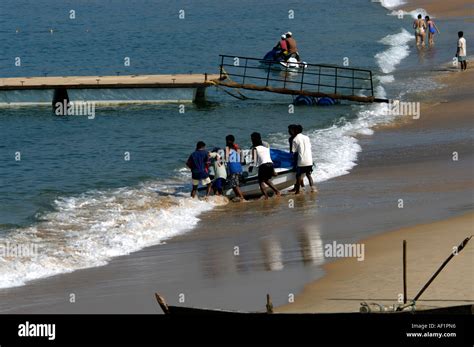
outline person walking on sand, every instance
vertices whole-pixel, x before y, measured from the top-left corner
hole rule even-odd
[[[425,17],[425,22],[427,26],[428,36],[428,42],[429,46],[433,46],[434,44],[434,36],[437,32],[439,34],[440,32],[433,20],[428,16]]]
[[[415,29],[415,33],[416,41],[417,46],[424,46],[425,42],[426,28],[426,24],[424,20],[423,19],[421,14],[419,14],[413,24],[413,28]]]
[[[272,184],[270,180],[274,174],[274,167],[273,162],[270,155],[270,149],[263,145],[260,133],[255,132],[251,134],[251,141],[253,146],[252,153],[252,158],[254,162],[258,168],[258,180],[260,189],[265,199],[268,199],[268,195],[265,188],[265,185],[269,186],[272,189],[276,196],[280,196],[281,194],[277,188]]]
[[[240,188],[240,183],[242,180],[242,171],[243,173],[241,162],[241,152],[239,146],[235,142],[235,137],[232,135],[228,135],[226,138],[225,161],[226,160],[229,173],[228,179],[236,197],[241,201],[239,202],[244,202],[245,199]]]
[[[195,198],[198,188],[200,182],[202,186],[207,186],[206,198],[210,195],[211,186],[211,182],[208,171],[209,165],[209,154],[206,149],[206,145],[203,141],[199,141],[196,146],[196,150],[190,155],[186,163],[187,167],[191,169],[192,175],[192,186],[191,197]]]
[[[466,40],[465,40],[463,31],[459,31],[458,34],[458,39],[456,56],[458,60],[459,64],[460,62],[461,71],[463,71],[467,70],[467,61],[466,59],[467,55],[467,51]]]
[[[298,125],[292,129],[294,136],[292,147],[292,152],[297,154],[296,184],[295,185],[295,194],[300,194],[300,188],[303,184],[304,174],[307,178],[312,192],[316,192],[317,190],[314,184],[312,176],[313,164],[311,144],[310,140],[308,136],[302,134],[304,128],[300,125]]]

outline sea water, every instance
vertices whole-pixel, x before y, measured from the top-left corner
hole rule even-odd
[[[5,250],[6,245],[31,244],[37,252],[21,257],[0,253],[0,288],[22,285],[30,280],[89,267],[104,265],[112,258],[160,243],[178,234],[191,231],[198,222],[200,214],[224,203],[220,200],[194,201],[187,198],[190,187],[190,174],[184,165],[198,140],[206,141],[208,148],[225,146],[225,135],[233,134],[242,148],[250,145],[250,133],[257,131],[274,147],[286,149],[288,144],[287,126],[292,123],[302,124],[312,142],[315,165],[314,179],[319,182],[350,173],[361,149],[356,136],[372,134],[374,125],[391,123],[396,117],[388,113],[383,105],[339,105],[332,107],[297,107],[294,113],[289,113],[290,96],[252,94],[253,99],[244,101],[235,99],[211,87],[208,92],[211,103],[205,106],[186,104],[182,114],[177,104],[97,107],[94,118],[75,116],[64,118],[52,116],[50,107],[37,106],[0,109],[0,243]],[[280,0],[198,1],[83,1],[17,0],[0,3],[0,77],[30,76],[198,73],[218,73],[219,54],[261,57],[275,45],[282,33],[292,30],[303,59],[311,63],[341,64],[348,58],[349,66],[371,69],[375,75],[375,90],[378,97],[397,98],[410,86],[421,84],[413,90],[437,88],[430,78],[423,83],[404,71],[415,71],[420,64],[411,29],[412,13],[400,17],[390,9],[398,4],[394,1],[375,2],[367,0],[284,1]],[[450,60],[450,42],[446,37],[436,48],[436,55],[426,60],[433,65]]]

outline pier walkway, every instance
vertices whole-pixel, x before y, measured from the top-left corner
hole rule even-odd
[[[220,55],[221,60],[220,67],[220,77],[217,83],[225,87],[268,92],[281,94],[300,95],[318,98],[327,97],[337,100],[344,100],[367,103],[380,102],[387,102],[389,100],[375,97],[372,74],[371,70],[329,65],[300,63],[299,68],[290,68],[282,66],[279,62],[254,58],[226,55]]]
[[[0,79],[0,90],[18,90],[49,89],[63,88],[70,89],[98,89],[121,88],[191,88],[206,87],[214,84],[210,81],[219,79],[220,75],[194,74],[178,74],[174,75],[134,75],[112,76],[74,76],[52,77],[27,77],[5,78]]]

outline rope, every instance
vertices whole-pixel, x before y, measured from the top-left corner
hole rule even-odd
[[[256,98],[251,98],[244,95],[240,90],[240,88],[235,88],[236,92],[239,95],[236,95],[230,92],[221,86],[217,82],[213,81],[209,82],[222,90],[229,95],[240,100],[260,100]],[[232,82],[234,82],[230,77],[229,75],[223,67],[221,67],[221,72],[225,77],[227,79]]]

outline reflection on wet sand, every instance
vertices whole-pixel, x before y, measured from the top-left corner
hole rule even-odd
[[[281,244],[279,239],[272,235],[271,235],[261,240],[261,249],[262,251],[264,264],[267,271],[278,271],[284,268],[282,257],[282,249]]]
[[[201,264],[202,272],[205,278],[217,279],[224,276],[225,274],[230,272],[235,271],[233,260],[234,256],[231,251],[226,252],[222,249],[217,249],[206,245],[201,253]]]
[[[319,265],[324,262],[324,257],[323,242],[321,239],[319,228],[316,224],[304,226],[298,236],[299,247],[300,249],[303,262],[305,265],[310,264]]]
[[[321,265],[324,261],[323,243],[321,239],[319,224],[315,218],[318,212],[316,194],[303,194],[299,196],[285,196],[280,199],[273,199],[263,202],[254,202],[252,209],[253,213],[257,212],[259,217],[249,218],[246,212],[247,205],[231,214],[226,220],[227,225],[236,225],[244,231],[241,238],[232,239],[235,243],[231,243],[226,239],[217,239],[213,237],[204,243],[200,252],[200,265],[203,275],[207,278],[216,280],[234,274],[247,274],[262,271],[280,271],[290,264]],[[267,217],[264,229],[261,221],[263,216],[270,217],[270,225]],[[294,206],[294,210],[288,207],[290,203]]]

